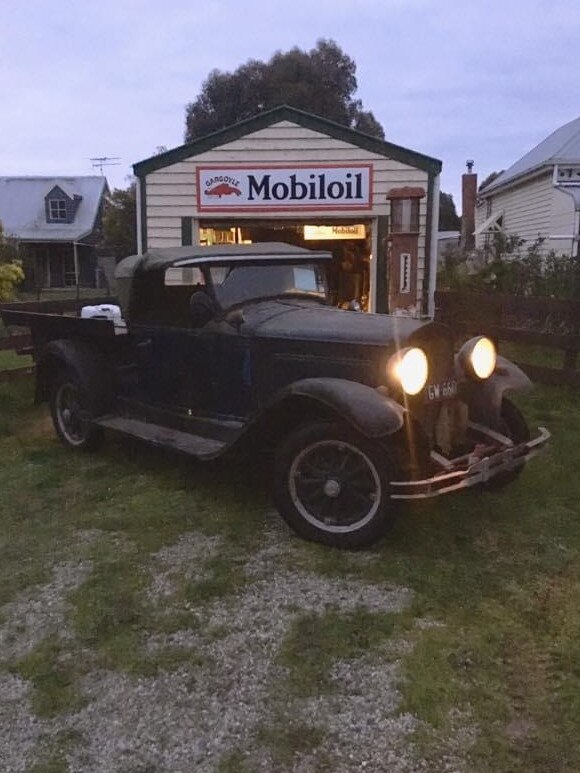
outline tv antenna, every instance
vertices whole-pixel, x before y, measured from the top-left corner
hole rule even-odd
[[[98,168],[103,176],[103,168],[107,166],[120,165],[120,157],[110,157],[105,156],[101,157],[96,157],[90,158],[93,168]]]

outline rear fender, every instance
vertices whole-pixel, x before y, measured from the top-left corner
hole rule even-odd
[[[58,339],[49,342],[42,350],[36,362],[36,381],[35,402],[40,403],[49,400],[52,384],[58,373],[64,369],[71,370],[90,395],[97,397],[99,403],[104,402],[106,396],[110,395],[111,386],[108,369],[100,352],[94,347],[82,341],[67,339]]]
[[[468,404],[470,417],[474,421],[493,427],[501,426],[500,422],[501,404],[505,393],[509,391],[528,391],[533,385],[528,376],[515,364],[503,357],[498,356],[495,371],[492,376],[484,381],[478,382],[466,380],[461,384],[460,397]]]
[[[334,412],[349,423],[365,436],[372,438],[394,434],[402,427],[404,419],[404,409],[400,404],[369,386],[348,380],[335,378],[310,378],[295,382],[285,388],[276,399],[275,404],[297,397],[309,399]]]

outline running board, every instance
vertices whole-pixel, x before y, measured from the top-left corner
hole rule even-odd
[[[214,439],[188,433],[135,419],[118,416],[104,416],[95,420],[95,425],[139,439],[152,445],[167,448],[202,459],[211,459],[217,457],[227,447],[227,443]]]

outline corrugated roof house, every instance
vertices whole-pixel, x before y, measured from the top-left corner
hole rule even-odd
[[[484,246],[494,232],[501,231],[507,235],[516,235],[532,244],[539,238],[545,239],[542,249],[546,252],[552,249],[559,253],[577,255],[580,223],[580,117],[559,128],[503,172],[480,192],[476,214],[476,246]]]
[[[84,285],[94,285],[96,264],[95,243],[99,238],[103,203],[108,190],[106,178],[100,176],[72,177],[28,177],[0,177],[0,219],[5,235],[16,239],[24,249],[26,265],[27,285],[34,287],[57,287],[76,284],[77,278]]]

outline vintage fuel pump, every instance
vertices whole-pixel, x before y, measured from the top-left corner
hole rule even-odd
[[[389,249],[387,260],[388,286],[388,313],[406,312],[413,313],[417,311],[420,303],[418,288],[418,270],[420,201],[425,195],[425,190],[420,187],[404,187],[392,189],[387,196],[391,204],[390,231],[388,239]]]

